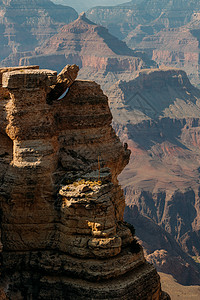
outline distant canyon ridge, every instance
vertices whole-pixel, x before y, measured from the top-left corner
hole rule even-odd
[[[185,0],[165,0],[161,1],[157,0],[145,0],[141,1],[135,0],[113,7],[99,7],[90,9],[87,13],[89,19],[108,28],[111,33],[123,40],[127,42],[128,46],[135,50],[143,51],[147,54],[160,65],[184,69],[187,73],[190,79],[195,85],[199,85],[199,64],[200,50],[199,46],[200,36],[200,2],[196,0],[189,1]]]
[[[52,1],[56,4],[60,4],[64,5],[71,6],[78,12],[80,13],[84,11],[86,12],[89,9],[96,6],[112,6],[120,4],[124,2],[123,0],[86,0],[88,1],[80,0],[74,0],[73,2],[69,0],[54,0]]]

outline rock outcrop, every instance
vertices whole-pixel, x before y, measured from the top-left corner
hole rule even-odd
[[[125,82],[118,82],[112,89],[109,95],[111,110],[114,117],[114,127],[123,142],[127,142],[132,152],[132,156],[129,164],[119,178],[121,183],[125,190],[127,208],[126,213],[126,220],[134,225],[138,236],[142,241],[150,262],[154,262],[159,270],[170,273],[182,284],[199,284],[199,266],[197,262],[200,255],[199,235],[200,231],[199,182],[199,168],[200,154],[199,150],[200,90],[191,85],[185,72],[178,70],[141,70],[133,81]]]
[[[0,56],[1,66],[9,66],[18,65],[18,61],[22,55],[23,56],[28,55],[29,52],[34,50],[37,46],[41,44],[57,32],[62,26],[71,22],[77,18],[77,13],[73,8],[60,5],[56,5],[52,2],[48,0],[6,0],[0,0],[0,37],[1,51]]]
[[[198,101],[199,93],[190,83],[185,73],[179,70],[158,69],[152,70],[148,64],[150,70],[140,71],[140,76],[138,70],[146,66],[138,56],[140,64],[134,68],[130,68],[130,64],[122,64],[119,70],[116,65],[111,65],[111,60],[118,61],[125,58],[131,61],[136,58],[131,56],[130,50],[124,43],[121,49],[130,56],[117,55],[114,51],[121,42],[108,34],[109,38],[117,43],[109,47],[108,39],[100,37],[99,31],[108,32],[103,28],[92,23],[82,14],[78,20],[64,27],[59,34],[51,38],[40,51],[46,52],[39,57],[31,58],[29,62],[37,63],[37,59],[46,59],[52,50],[53,57],[58,53],[62,53],[63,57],[70,56],[75,51],[81,61],[80,66],[79,78],[84,79],[90,78],[101,84],[104,91],[109,96],[111,109],[114,116],[115,128],[125,143],[128,131],[128,142],[131,146],[133,153],[136,157],[127,168],[131,170],[130,174],[125,172],[120,178],[126,193],[127,205],[132,206],[136,187],[141,192],[144,186],[148,192],[145,202],[149,203],[154,195],[160,195],[159,189],[167,190],[169,195],[174,197],[179,195],[178,190],[182,195],[189,188],[194,186],[194,177],[197,184],[195,188],[195,195],[198,195],[198,161],[195,148],[189,152],[184,148],[191,147],[191,142],[198,138],[198,132],[192,132],[199,128],[189,130],[198,118],[200,113]],[[169,218],[171,224],[169,228],[173,228],[176,217],[171,218],[170,213],[174,214],[173,209],[177,209],[178,204],[174,204],[172,211],[163,216],[163,222],[168,224],[163,226],[163,235],[171,234],[168,238],[174,246],[175,252],[165,244],[162,238],[161,249],[156,248],[157,241],[152,248],[151,243],[144,247],[149,255],[158,250],[167,251],[167,257],[172,259],[166,259],[167,264],[159,265],[160,270],[171,272],[180,283],[198,284],[199,271],[194,260],[187,255],[194,256],[194,259],[198,258],[198,251],[186,250],[192,247],[199,249],[198,236],[198,228],[192,225],[194,219],[188,218],[182,222],[181,226],[177,225],[181,234],[168,233]],[[156,168],[148,161],[153,159],[144,146],[147,141],[151,150],[153,143],[150,138],[154,140],[153,155],[155,162],[159,164],[160,168]],[[138,237],[145,241],[147,232],[144,222],[144,231],[137,227]],[[165,177],[164,184],[152,193],[154,182],[160,182],[161,177]],[[181,130],[185,134],[183,147],[177,141]],[[91,64],[81,64],[90,54]],[[144,216],[143,205],[137,205],[139,212]],[[154,225],[160,224],[160,219],[154,216]],[[131,217],[127,219],[137,226],[138,222]],[[178,179],[171,192],[171,187],[174,183],[174,173]],[[171,260],[177,263],[174,270],[170,265]],[[104,49],[104,57],[102,58],[100,49]],[[149,261],[157,262],[153,258],[149,256]],[[168,165],[174,166],[169,173]],[[58,47],[61,42],[63,46],[63,50]],[[75,45],[80,45],[79,49],[75,50]],[[186,276],[181,276],[184,268]],[[93,61],[91,59],[93,52],[95,57]],[[193,212],[193,203],[189,209]],[[106,64],[99,64],[102,59]],[[189,157],[187,164],[184,157]],[[158,235],[160,226],[156,228]],[[183,134],[181,134],[181,143],[183,138]],[[182,175],[184,180],[179,180]],[[174,128],[171,132],[168,128]],[[138,177],[134,175],[138,171]],[[186,189],[182,189],[185,183]],[[195,207],[198,201],[196,197]],[[179,241],[183,248],[178,245]],[[190,167],[193,171],[191,175]],[[183,226],[183,222],[188,224]],[[144,197],[142,192],[140,196]],[[192,232],[195,227],[195,233]]]
[[[1,69],[0,128],[0,195],[1,217],[1,283],[2,297],[10,299],[150,299],[170,299],[167,295],[161,292],[159,277],[154,267],[145,261],[142,249],[135,240],[133,228],[123,221],[125,203],[122,189],[118,184],[117,176],[129,161],[130,152],[125,144],[124,148],[110,125],[112,118],[108,105],[108,100],[97,83],[89,81],[76,81],[72,83],[64,78],[76,78],[77,66],[70,66],[57,77],[56,71],[36,69],[38,67],[15,69]],[[68,93],[60,100],[54,98],[50,105],[46,100],[54,87],[62,93],[69,88]],[[64,86],[60,85],[61,77],[65,82]]]

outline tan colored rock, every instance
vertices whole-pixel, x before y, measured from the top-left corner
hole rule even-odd
[[[79,68],[77,65],[68,65],[58,74],[56,84],[51,86],[51,90],[48,95],[47,97],[47,101],[48,103],[52,103],[55,99],[56,100],[72,85],[76,78],[78,74]]]
[[[130,150],[122,146],[111,126],[112,117],[108,105],[108,100],[97,83],[88,81],[74,81],[68,82],[68,76],[74,68],[76,74],[77,67],[67,67],[69,74],[64,74],[64,84],[72,84],[64,98],[49,105],[47,99],[49,91],[54,85],[57,89],[57,82],[62,85],[61,77],[57,78],[56,72],[48,70],[11,70],[2,75],[2,94],[8,93],[8,99],[1,98],[0,149],[0,203],[2,215],[0,227],[2,234],[2,288],[8,299],[22,299],[30,297],[34,299],[95,299],[164,299],[161,291],[159,277],[155,269],[145,261],[142,249],[136,241],[129,227],[123,221],[125,203],[122,189],[118,184],[117,177],[129,160]]]

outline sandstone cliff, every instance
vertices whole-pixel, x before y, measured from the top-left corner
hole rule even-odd
[[[200,160],[199,145],[200,90],[191,85],[184,71],[176,70],[157,70],[141,70],[134,80],[127,82],[119,81],[109,92],[111,110],[114,117],[114,126],[123,141],[128,143],[132,152],[131,162],[120,176],[120,181],[125,190],[127,208],[126,213],[126,219],[136,227],[137,234],[142,241],[149,260],[155,264],[159,270],[173,274],[177,280],[183,284],[199,284],[199,267],[197,263],[200,253],[199,235],[200,231],[199,222],[200,218],[199,199],[199,164]]]
[[[120,137],[131,145],[135,158],[128,167],[131,171],[120,177],[126,192],[127,204],[132,207],[135,198],[134,193],[137,188],[141,193],[141,198],[146,196],[145,205],[149,206],[149,199],[158,195],[158,203],[164,197],[167,190],[170,200],[173,194],[174,203],[180,200],[179,193],[184,194],[187,189],[192,189],[196,180],[195,195],[198,195],[198,161],[195,148],[198,144],[198,127],[190,130],[198,119],[200,111],[197,99],[199,99],[199,91],[192,86],[184,72],[177,70],[146,70],[139,75],[138,69],[144,68],[144,64],[130,68],[130,64],[124,64],[118,69],[116,64],[111,64],[111,61],[117,62],[125,56],[116,55],[114,45],[122,45],[118,40],[109,35],[111,41],[115,41],[111,47],[107,40],[99,35],[99,30],[107,31],[85,19],[85,15],[81,15],[75,22],[64,27],[59,34],[51,38],[40,51],[47,53],[39,57],[31,58],[29,62],[36,62],[40,59],[44,62],[45,57],[56,57],[57,53],[62,53],[63,57],[70,55],[75,51],[77,55],[73,59],[79,58],[81,67],[78,78],[85,79],[89,78],[96,81],[102,85],[104,91],[109,96],[111,109],[114,116],[114,125]],[[150,216],[144,213],[143,205],[137,205],[139,211],[142,215],[137,221],[129,216],[129,209],[126,210],[126,215],[131,223],[136,225],[139,238],[142,240],[149,256],[149,260],[157,265],[162,271],[171,272],[179,282],[186,284],[199,284],[199,271],[195,262],[199,255],[198,228],[192,225],[194,221],[198,224],[199,214],[193,219],[194,212],[193,205],[188,205],[192,215],[175,227],[175,231],[180,233],[170,233],[178,217],[170,216],[181,212],[174,212],[180,204],[173,204],[173,209],[163,215],[163,228],[162,235],[160,235],[160,218],[153,216],[153,224],[142,217]],[[151,229],[158,234],[159,238],[145,244],[146,236],[151,236]],[[131,61],[136,58],[131,56],[130,49],[123,44],[122,50],[130,55],[125,58]],[[95,59],[91,59],[88,53],[94,53]],[[177,142],[183,127],[180,144]],[[196,146],[191,149],[191,139]],[[100,49],[104,50],[104,57],[101,56]],[[158,188],[154,190],[154,186],[158,180]],[[195,208],[198,204],[198,198],[195,199]],[[143,149],[147,142],[149,149]],[[174,184],[174,176],[179,179]],[[165,178],[164,183],[160,183],[162,177]],[[143,195],[143,187],[148,192]],[[64,50],[58,48],[61,43]],[[148,152],[151,147],[154,154]],[[186,199],[192,195],[186,193]],[[144,220],[144,225],[137,225]],[[183,138],[185,147],[181,145]],[[189,251],[193,247],[198,249]],[[87,60],[89,56],[91,65]],[[154,158],[152,164],[151,154]],[[80,45],[76,50],[75,45]],[[174,247],[169,247],[170,242]],[[52,54],[47,55],[51,50]],[[82,66],[83,61],[87,62]],[[187,163],[184,157],[188,158]],[[188,146],[190,150],[186,152]],[[162,251],[157,254],[157,250]],[[135,176],[136,171],[139,175]],[[165,243],[166,238],[169,242]]]
[[[159,277],[154,267],[145,261],[142,249],[135,240],[133,228],[122,220],[125,204],[123,192],[118,183],[117,177],[128,162],[130,153],[126,145],[123,147],[111,126],[112,117],[108,105],[108,100],[98,85],[91,81],[74,81],[79,69],[75,66],[68,66],[58,76],[55,71],[40,70],[36,67],[29,68],[1,69],[0,106],[0,165],[1,245],[1,291],[3,299],[74,299],[170,299],[167,295],[161,292]],[[61,95],[67,89],[67,95]]]

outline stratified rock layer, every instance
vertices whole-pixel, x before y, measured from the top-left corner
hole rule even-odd
[[[88,18],[94,22],[101,24],[109,29],[111,33],[121,38],[125,38],[129,33],[139,25],[143,26],[144,30],[146,25],[146,32],[148,32],[148,25],[150,25],[154,30],[158,31],[164,28],[175,28],[187,24],[191,19],[193,14],[198,12],[200,5],[198,0],[172,0],[162,0],[164,1],[156,0],[143,0],[142,2],[137,0],[134,0],[127,2],[120,5],[107,7],[102,6],[91,8],[87,13]]]
[[[199,45],[200,37],[200,13],[194,13],[192,17],[192,21],[185,25],[177,28],[166,28],[156,33],[152,30],[146,30],[146,27],[139,26],[128,35],[126,41],[130,47],[136,48],[146,52],[146,53],[160,65],[164,65],[170,67],[180,68],[186,71],[192,83],[199,87],[199,65],[200,49]]]
[[[128,46],[136,51],[143,51],[152,59],[156,61],[159,65],[163,65],[174,68],[175,67],[185,70],[193,84],[199,87],[199,57],[200,51],[199,47],[200,33],[199,27],[200,19],[200,4],[199,0],[150,0],[132,0],[132,1],[112,7],[99,7],[91,8],[87,13],[87,17],[91,20],[106,27],[113,34],[126,42]]]
[[[89,81],[76,81],[71,85],[69,78],[75,79],[77,72],[77,66],[68,66],[58,77],[56,72],[49,70],[39,70],[35,67],[9,70],[1,68],[0,129],[0,182],[2,275],[1,282],[2,297],[12,299],[152,299],[165,299],[169,297],[161,292],[159,277],[155,269],[145,261],[142,249],[134,239],[132,227],[123,221],[125,203],[122,189],[118,184],[117,177],[129,160],[130,150],[122,146],[111,126],[112,117],[108,105],[108,100],[97,83]],[[69,88],[68,93],[60,100],[54,98],[50,105],[47,99],[54,88],[60,93]],[[65,84],[61,84],[61,78]]]
[[[37,46],[42,44],[45,40],[49,38],[57,32],[58,28],[75,20],[77,16],[77,12],[71,7],[56,5],[50,0],[0,0],[0,37],[1,51],[0,56],[1,66],[13,66],[20,57],[25,55],[21,53],[28,55],[29,51],[33,51]]]
[[[127,71],[131,72],[152,65],[156,64],[143,54],[134,52],[132,49],[128,48],[126,44],[109,33],[107,29],[94,23],[87,19],[84,13],[82,13],[77,20],[62,27],[58,32],[39,47],[36,48],[35,52],[26,54],[18,61],[20,65],[40,64],[44,69],[49,65],[60,71],[66,64],[77,64],[81,68],[88,69],[92,72],[102,71],[105,74],[109,72],[118,72]]]

